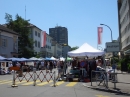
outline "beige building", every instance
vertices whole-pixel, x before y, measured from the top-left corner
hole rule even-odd
[[[0,25],[0,56],[3,56],[8,58],[11,57],[17,57],[18,55],[18,33],[17,33],[12,30],[7,28],[2,25]]]

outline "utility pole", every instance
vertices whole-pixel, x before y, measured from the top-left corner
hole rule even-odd
[[[26,19],[26,4],[25,6],[25,21]]]

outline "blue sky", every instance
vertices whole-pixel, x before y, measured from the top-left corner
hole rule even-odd
[[[4,24],[6,22],[4,18],[5,17],[5,13],[8,13],[12,15],[15,20],[15,15],[18,14],[22,17],[25,18],[25,5],[26,7],[26,19],[30,19],[30,23],[34,24],[35,25],[41,29],[49,33],[49,28],[53,28],[54,27],[58,24],[60,26],[67,27],[68,29],[68,40],[70,47],[79,46],[86,42],[95,48],[97,48],[97,27],[99,27],[101,23],[106,24],[111,27],[111,28],[113,32],[113,39],[115,40],[119,37],[118,30],[118,25],[117,6],[117,0],[0,0],[0,5],[1,3],[0,10],[0,24]],[[111,36],[110,31],[107,27],[103,26],[102,45],[99,45],[104,48],[106,42],[111,42]]]

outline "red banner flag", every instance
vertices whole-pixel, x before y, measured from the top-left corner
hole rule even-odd
[[[41,34],[41,47],[45,47],[46,45],[46,31],[42,31]]]
[[[103,28],[102,27],[98,27],[98,44],[102,44],[102,36]]]
[[[46,31],[43,31],[43,47],[47,46],[46,45]]]

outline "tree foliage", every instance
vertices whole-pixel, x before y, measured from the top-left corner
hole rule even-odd
[[[24,57],[28,58],[33,56],[34,53],[33,48],[33,41],[30,37],[29,39],[30,34],[29,25],[30,25],[28,21],[23,19],[22,17],[17,14],[14,21],[12,18],[12,15],[6,13],[5,15],[6,23],[7,21],[7,26],[10,30],[11,29],[19,34],[18,41],[18,52],[20,55],[20,57]]]
[[[78,46],[74,46],[76,47],[71,47],[71,51],[75,50],[79,48]]]

